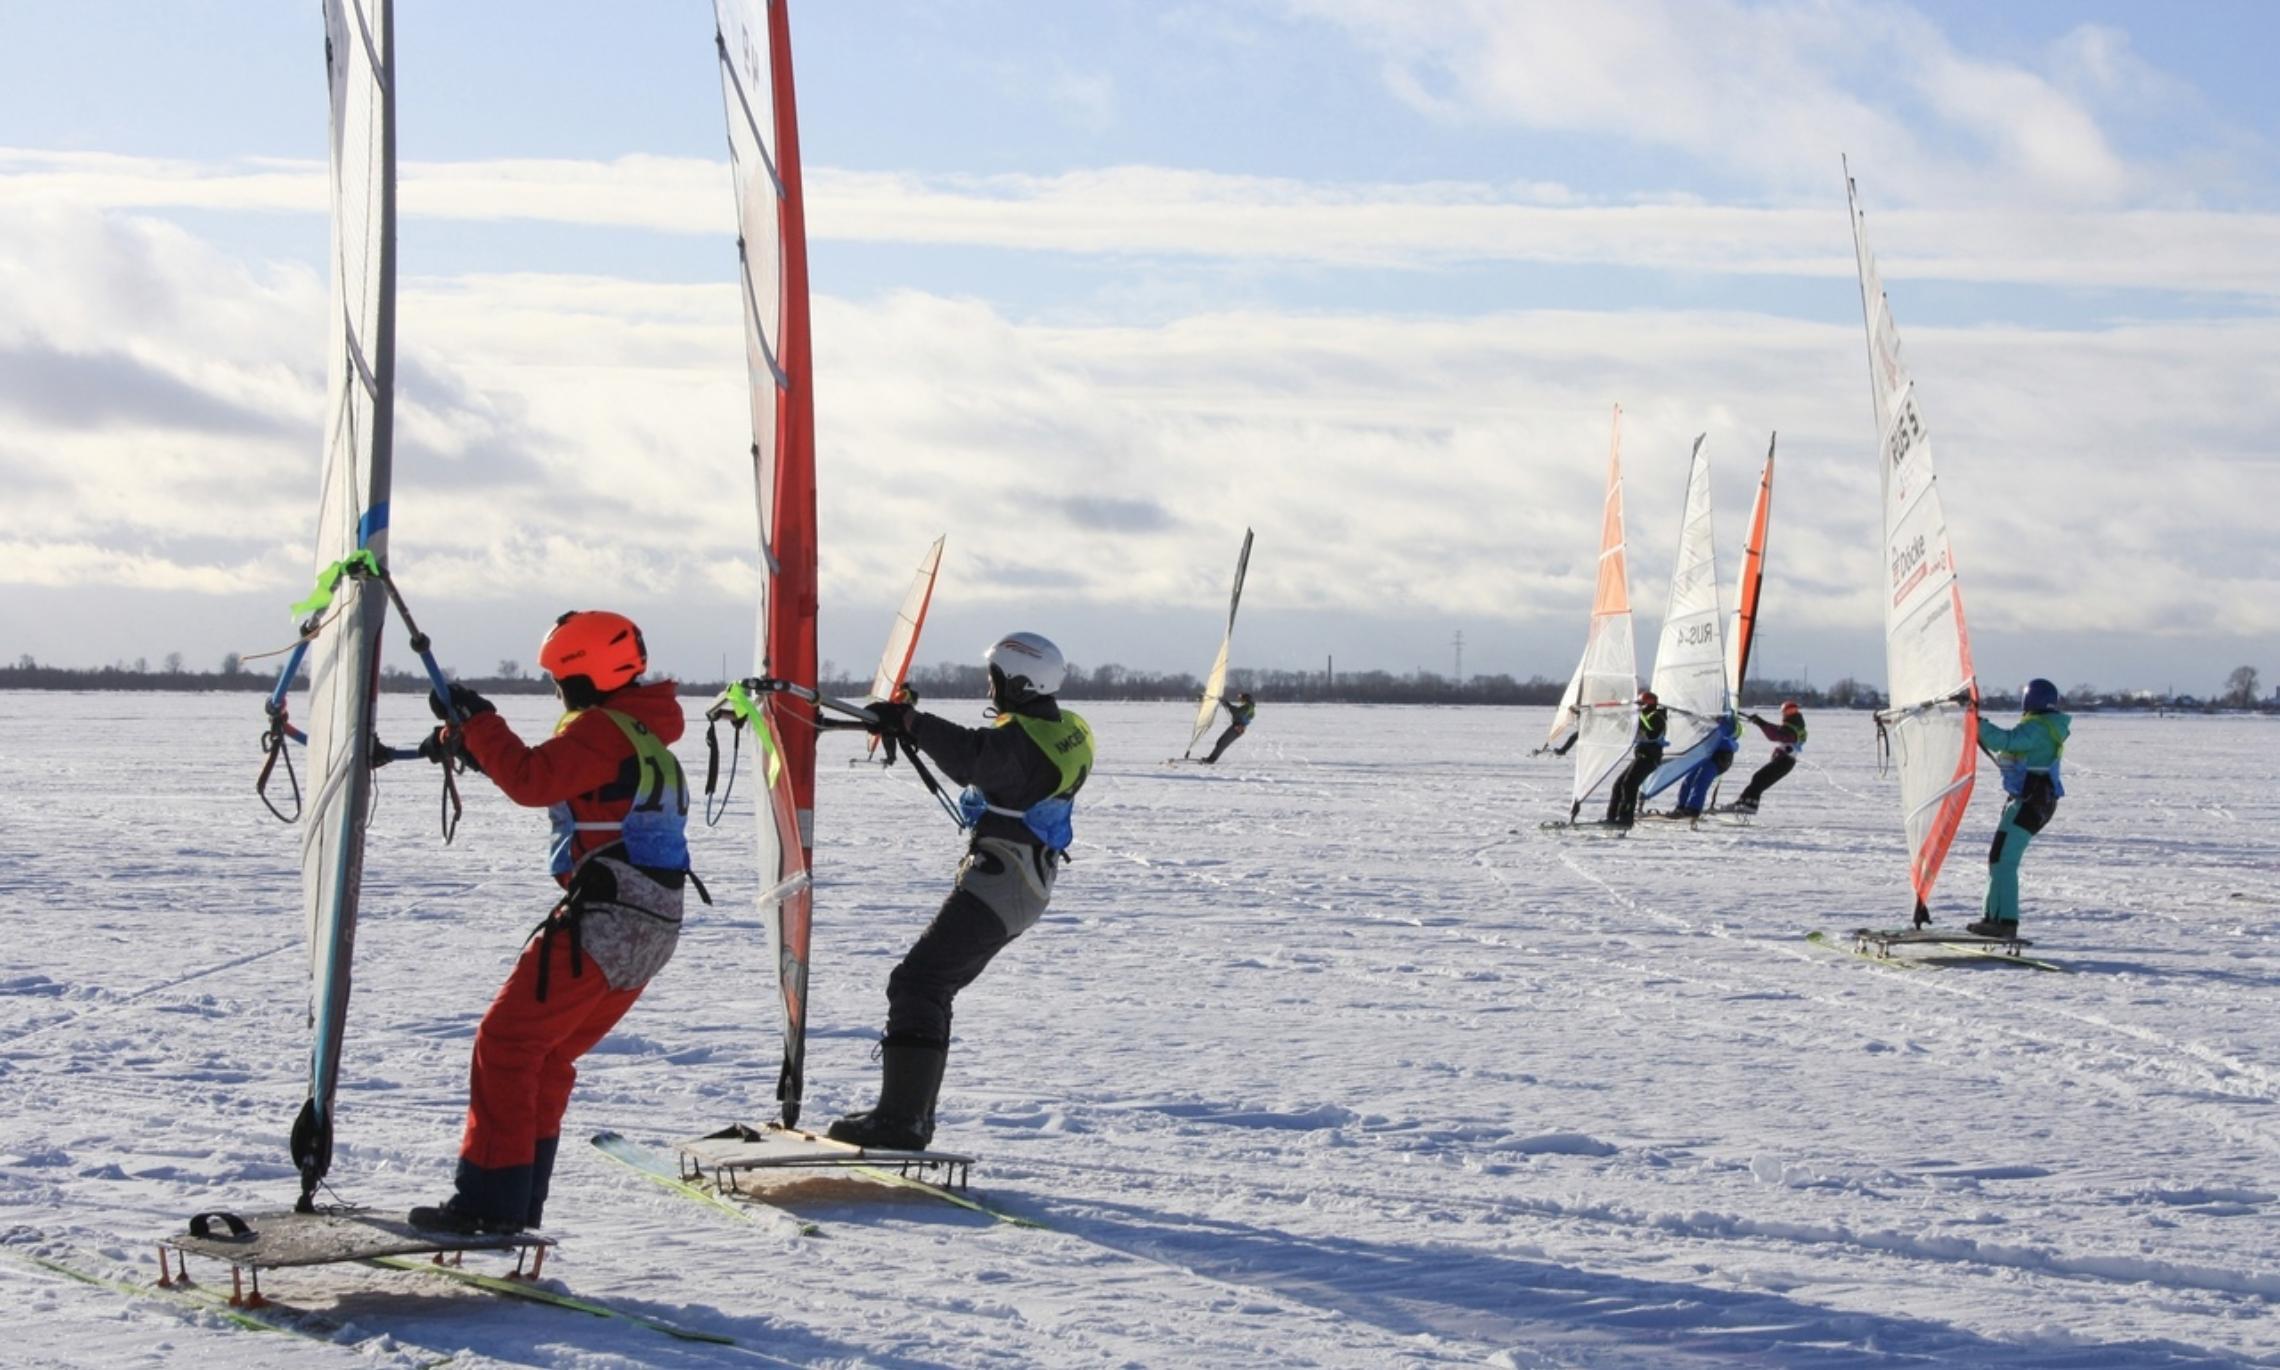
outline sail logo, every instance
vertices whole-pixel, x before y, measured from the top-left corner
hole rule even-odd
[[[1894,552],[1891,559],[1892,578],[1894,584],[1893,601],[1897,605],[1930,574],[1932,568],[1926,559],[1928,549],[1925,537],[1920,533],[1912,542]]]

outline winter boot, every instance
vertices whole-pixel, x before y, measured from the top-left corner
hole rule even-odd
[[[2018,937],[2018,924],[2016,920],[1983,919],[1969,923],[1965,926],[1965,931],[1974,935],[2009,939]]]
[[[439,1205],[414,1207],[407,1215],[408,1224],[423,1231],[464,1236],[484,1234],[509,1234],[522,1231],[525,1224],[514,1220],[481,1217],[462,1207],[455,1196]]]
[[[828,1128],[828,1137],[869,1149],[892,1150],[924,1150],[933,1135],[935,1105],[946,1062],[945,1043],[890,1037],[881,1043],[882,1083],[879,1100],[875,1108],[839,1119]]]
[[[529,1204],[524,1222],[525,1229],[536,1230],[542,1225],[543,1211],[549,1195],[551,1176],[558,1153],[560,1138],[556,1136],[541,1138],[535,1143]]]

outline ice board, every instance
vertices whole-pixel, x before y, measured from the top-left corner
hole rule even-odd
[[[308,1213],[285,1210],[244,1214],[204,1213],[193,1218],[188,1232],[161,1240],[161,1246],[255,1270],[331,1264],[393,1256],[482,1251],[520,1252],[552,1245],[550,1239],[526,1233],[460,1235],[422,1230],[397,1217],[385,1217],[367,1209],[340,1209]]]
[[[963,1187],[974,1158],[966,1155],[932,1150],[869,1149],[772,1122],[757,1128],[739,1124],[712,1134],[676,1144],[686,1177],[694,1179],[750,1170],[786,1170],[808,1168],[849,1168],[944,1171],[956,1187]]]

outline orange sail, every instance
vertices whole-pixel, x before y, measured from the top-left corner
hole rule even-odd
[[[1739,707],[1758,620],[1758,609],[1763,580],[1775,460],[1776,433],[1770,441],[1750,519],[1736,593],[1733,622],[1728,641],[1728,686],[1730,699]]]

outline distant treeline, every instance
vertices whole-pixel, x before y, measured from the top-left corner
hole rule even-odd
[[[1471,675],[1461,680],[1426,670],[1400,675],[1382,671],[1325,672],[1231,669],[1228,691],[1250,690],[1263,702],[1555,706],[1567,683],[1537,675],[1523,681],[1504,674]],[[0,666],[0,689],[158,691],[266,691],[275,685],[275,671],[249,670],[233,654],[215,671],[187,671],[174,656],[156,670],[141,660],[88,669],[41,665],[26,654],[12,666]],[[1070,700],[1193,701],[1201,698],[1201,682],[1190,673],[1158,674],[1110,664],[1088,669],[1072,664],[1061,694]],[[2065,694],[2067,708],[2195,712],[2248,708],[2263,712],[2280,712],[2280,696],[2258,698],[2255,677],[2236,672],[2229,691],[2209,699],[2138,692],[2108,692],[2080,684]],[[1809,708],[1878,708],[1886,702],[1875,688],[1848,678],[1820,688],[1800,682],[1751,680],[1744,689],[1744,708],[1769,709],[1790,698]],[[977,699],[987,696],[986,670],[979,665],[941,663],[913,670],[910,683],[926,698]],[[492,675],[478,676],[449,672],[453,679],[487,694],[550,694],[551,681],[523,672],[516,662],[501,662]],[[383,668],[380,687],[390,693],[420,693],[429,688],[424,675],[399,664]],[[861,699],[871,682],[833,674],[819,683],[826,695]],[[683,681],[684,692],[692,698],[716,695],[725,682]],[[2008,692],[1986,689],[1991,708],[2010,704]]]

